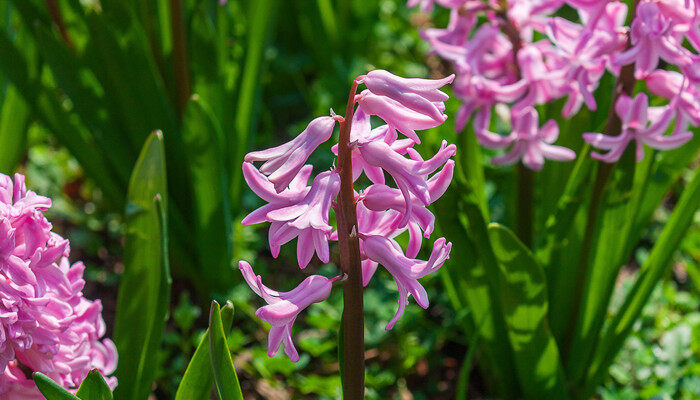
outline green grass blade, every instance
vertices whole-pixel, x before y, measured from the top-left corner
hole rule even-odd
[[[263,52],[272,23],[276,14],[277,0],[261,0],[249,3],[250,10],[246,54],[236,104],[236,117],[234,123],[235,135],[227,135],[230,158],[231,185],[230,190],[233,210],[238,210],[239,206],[242,181],[242,174],[240,170],[244,155],[247,150],[249,137],[255,129],[257,111],[256,109],[259,102],[260,81],[259,76],[261,76]]]
[[[587,376],[587,386],[582,398],[587,394],[592,392],[603,379],[607,370],[629,333],[656,285],[661,279],[670,266],[673,255],[683,239],[693,220],[693,216],[700,206],[700,170],[696,170],[692,179],[683,192],[680,199],[641,269],[638,277],[624,302],[603,334]]]
[[[44,395],[47,400],[80,400],[80,399],[63,388],[57,383],[42,373],[37,372],[33,374],[33,379],[42,395]]]
[[[136,164],[130,180],[126,213],[127,228],[124,258],[125,268],[121,280],[117,302],[117,312],[114,331],[114,339],[120,354],[120,360],[116,374],[119,384],[114,394],[117,399],[143,400],[148,397],[157,368],[157,354],[169,304],[170,279],[167,256],[167,232],[164,212],[167,202],[163,197],[167,192],[163,138],[161,132],[154,132],[147,140]]]
[[[211,396],[213,381],[212,370],[209,353],[209,331],[208,329],[199,344],[187,368],[176,393],[175,400],[209,400]],[[225,332],[230,331],[233,319],[234,310],[232,304],[228,303],[221,309],[221,315],[222,323]]]
[[[528,248],[508,229],[496,223],[489,225],[488,232],[495,255],[499,262],[502,283],[499,292],[501,298],[510,341],[512,347],[519,380],[526,399],[567,399],[568,395],[565,384],[565,378],[556,342],[548,326],[548,301],[546,281],[544,272]]]
[[[81,384],[76,394],[77,397],[83,400],[112,400],[113,396],[109,387],[97,369],[93,369],[88,374]]]
[[[221,312],[219,304],[215,300],[212,304],[210,312],[209,337],[209,351],[214,380],[220,400],[243,400],[243,396],[241,391],[240,386],[224,331]]]
[[[187,150],[187,163],[192,181],[192,188],[194,208],[194,240],[197,246],[200,273],[199,278],[206,287],[213,288],[222,292],[229,288],[233,279],[230,266],[231,257],[230,252],[231,212],[229,205],[227,188],[227,177],[225,171],[223,136],[220,125],[207,106],[199,96],[195,95],[190,98],[184,114],[182,135],[184,145]]]
[[[27,132],[29,121],[30,111],[28,106],[17,90],[14,86],[9,86],[6,91],[5,96],[0,111],[0,151],[2,155],[0,158],[0,173],[11,174],[19,163],[24,155],[26,150]]]

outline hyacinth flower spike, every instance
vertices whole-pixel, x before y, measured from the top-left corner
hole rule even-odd
[[[318,275],[313,275],[308,277],[294,289],[288,292],[277,292],[263,285],[261,276],[255,275],[249,263],[245,261],[239,261],[239,268],[244,278],[252,290],[268,304],[258,309],[256,315],[262,320],[269,323],[271,327],[268,339],[268,355],[272,358],[279,350],[280,346],[284,342],[284,351],[291,361],[298,362],[299,356],[291,337],[291,328],[300,312],[312,304],[324,301],[328,298],[331,292],[333,282],[340,280],[341,275],[331,279]]]
[[[592,157],[605,162],[617,162],[632,139],[636,141],[636,160],[641,161],[644,157],[644,144],[659,150],[666,150],[675,148],[684,144],[692,138],[692,132],[683,132],[668,136],[664,135],[673,117],[673,111],[672,107],[656,108],[649,108],[647,95],[640,93],[633,99],[625,95],[620,96],[615,106],[615,110],[622,121],[622,132],[616,136],[610,136],[599,133],[584,133],[584,139],[593,146],[609,152],[605,154],[592,152]]]
[[[310,154],[321,144],[331,138],[336,119],[330,116],[316,118],[310,122],[306,129],[291,141],[270,149],[248,153],[244,158],[245,162],[266,161],[259,169],[264,174],[269,176],[269,180],[274,184],[275,190],[279,193],[285,190],[304,165]]]
[[[399,290],[399,306],[395,315],[386,326],[386,330],[390,330],[402,315],[407,304],[409,295],[413,296],[421,307],[427,308],[429,304],[427,293],[417,279],[424,277],[437,271],[449,257],[452,244],[441,238],[435,241],[431,255],[428,261],[412,259],[406,257],[398,243],[385,237],[372,235],[363,238],[363,247],[366,257],[384,266],[393,275]]]

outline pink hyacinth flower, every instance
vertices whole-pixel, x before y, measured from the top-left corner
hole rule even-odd
[[[664,135],[673,117],[673,111],[670,107],[656,108],[649,108],[647,95],[640,93],[633,99],[625,95],[620,96],[615,106],[616,113],[622,120],[622,132],[617,136],[610,136],[599,133],[586,133],[582,136],[591,145],[604,150],[608,150],[607,154],[592,152],[592,157],[605,162],[617,162],[632,139],[636,141],[636,160],[641,161],[644,157],[644,144],[659,150],[666,150],[675,148],[684,144],[692,138],[692,132],[683,132],[668,136]]]
[[[307,185],[308,181],[313,169],[311,165],[306,165],[302,167],[296,177],[290,182],[289,187],[280,193],[275,190],[274,185],[265,175],[260,172],[250,163],[245,162],[242,167],[244,179],[253,192],[268,203],[248,214],[241,222],[244,225],[248,225],[260,223],[267,221],[267,213],[274,210],[295,204],[300,201],[306,196],[310,189]]]
[[[545,62],[543,51],[534,44],[523,47],[518,53],[518,64],[520,67],[522,78],[526,83],[528,88],[526,95],[513,106],[513,109],[519,112],[527,107],[544,104],[555,98],[559,97],[563,87],[563,79],[566,71],[562,68],[550,70]]]
[[[435,241],[431,255],[428,261],[419,260],[407,258],[399,245],[395,241],[382,236],[365,236],[363,240],[363,247],[365,255],[370,259],[384,266],[393,276],[397,284],[399,292],[398,309],[395,315],[386,326],[386,330],[390,330],[402,315],[407,304],[409,295],[413,296],[421,307],[427,308],[429,304],[427,293],[417,280],[437,271],[449,257],[452,244],[441,238]]]
[[[360,145],[360,151],[364,160],[371,165],[379,166],[391,175],[403,195],[406,206],[406,215],[401,225],[405,225],[410,215],[412,203],[411,196],[415,196],[423,205],[429,205],[431,200],[427,180],[427,176],[435,171],[456,153],[456,146],[448,145],[444,140],[440,149],[431,160],[424,161],[408,159],[393,151],[390,146],[383,142],[375,141]]]
[[[297,237],[297,257],[300,268],[305,268],[313,257],[315,252],[324,263],[329,262],[329,249],[328,238],[333,228],[328,224],[329,214],[333,199],[337,196],[340,188],[340,179],[337,173],[333,171],[325,171],[316,176],[309,191],[304,198],[297,203],[268,212],[266,219],[272,223],[269,233],[270,246],[273,256],[277,257],[282,245]]]
[[[657,68],[660,58],[671,64],[681,67],[690,65],[693,61],[691,53],[683,47],[674,33],[674,26],[671,20],[663,15],[658,5],[654,2],[643,2],[638,5],[636,17],[632,23],[631,34],[632,47],[617,57],[613,63],[620,66],[635,62],[635,75],[636,79],[642,79]]]
[[[310,155],[318,146],[326,141],[331,137],[336,120],[334,117],[318,117],[310,122],[304,131],[291,141],[270,149],[248,153],[244,158],[246,162],[265,161],[259,170],[264,174],[269,176],[269,180],[274,184],[275,190],[279,193],[285,190],[304,165]]]
[[[395,129],[388,125],[382,125],[373,129],[371,127],[370,115],[364,112],[361,106],[358,106],[354,114],[350,137],[350,142],[353,146],[371,141],[380,140],[390,145],[392,149],[400,154],[405,154],[408,148],[416,144],[409,138],[397,140],[398,135]],[[373,183],[384,183],[384,174],[381,168],[366,163],[358,150],[355,146],[351,151],[351,156],[353,175],[353,181],[357,180],[363,172]],[[334,154],[338,155],[338,144],[335,144],[331,149]]]
[[[363,76],[357,78],[366,85],[369,91],[377,95],[385,96],[416,112],[426,115],[436,120],[444,120],[444,102],[450,97],[438,89],[450,83],[454,80],[454,74],[442,79],[437,79],[403,78],[392,74],[384,70],[374,70]]]
[[[61,386],[70,390],[78,387],[91,369],[98,369],[105,377],[116,369],[117,353],[114,344],[103,337],[105,330],[100,301],[90,301],[83,297],[84,281],[83,277],[84,265],[79,262],[71,265],[68,260],[70,250],[69,241],[51,231],[52,226],[42,213],[52,205],[50,199],[35,194],[27,189],[22,175],[16,173],[14,181],[8,176],[0,174],[0,364],[4,367],[0,374],[0,398],[10,400],[43,399],[32,379],[24,374],[27,369],[46,374]],[[107,377],[106,382],[112,389],[117,385],[116,378]]]
[[[674,133],[678,133],[687,129],[689,124],[696,126],[700,125],[700,89],[696,86],[692,84],[679,73],[672,71],[656,70],[649,75],[646,79],[647,87],[651,93],[672,100],[670,106],[676,110],[677,118]]]
[[[279,350],[280,346],[284,342],[284,351],[291,361],[296,362],[300,359],[291,337],[291,328],[299,313],[312,304],[325,301],[331,293],[333,281],[339,280],[341,276],[331,279],[318,275],[313,275],[308,277],[294,289],[288,292],[277,292],[263,285],[261,276],[255,275],[249,263],[245,261],[239,261],[239,268],[244,278],[252,290],[268,304],[258,309],[256,315],[262,320],[269,323],[271,327],[268,338],[268,355],[272,358]]]
[[[433,112],[425,113],[408,107],[420,108],[421,101],[415,100],[419,97],[426,99],[416,94],[412,96],[408,93],[401,92],[403,85],[392,88],[383,87],[376,83],[383,92],[390,92],[393,88],[393,93],[399,100],[409,102],[407,105],[393,98],[373,93],[368,89],[361,92],[356,98],[363,111],[371,115],[377,115],[392,127],[398,130],[416,143],[420,144],[420,140],[415,131],[428,129],[441,125],[448,117],[444,113],[445,107],[442,101],[431,102],[439,112],[436,116]],[[416,91],[422,90],[429,86],[417,86]],[[445,85],[438,80],[440,86]],[[423,79],[419,81],[432,81]]]
[[[533,170],[541,171],[545,159],[550,159],[558,161],[569,161],[575,158],[575,153],[570,149],[564,147],[553,145],[559,134],[558,126],[554,120],[550,120],[540,128],[538,115],[534,108],[528,107],[519,114],[513,116],[513,132],[509,137],[512,144],[511,148],[506,154],[492,158],[492,164],[501,165],[511,164],[521,160],[525,166]]]

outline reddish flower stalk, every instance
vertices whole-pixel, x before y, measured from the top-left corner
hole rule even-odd
[[[338,235],[341,269],[346,276],[343,285],[343,299],[344,303],[343,314],[343,398],[350,400],[364,398],[364,326],[363,303],[363,283],[357,224],[356,208],[353,184],[350,138],[355,102],[357,83],[357,78],[351,86],[344,119],[340,124],[340,130],[338,148],[338,169],[341,180],[341,185],[337,209]]]

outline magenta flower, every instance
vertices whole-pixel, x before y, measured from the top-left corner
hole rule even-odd
[[[552,99],[560,97],[563,92],[563,80],[565,71],[561,69],[550,69],[545,62],[544,57],[545,55],[541,49],[534,45],[530,45],[521,49],[518,53],[518,61],[523,79],[527,84],[528,89],[526,95],[512,107],[517,113],[528,107],[547,103]]]
[[[286,207],[297,203],[303,199],[308,193],[310,189],[307,184],[313,168],[310,164],[302,167],[297,175],[290,183],[289,187],[280,193],[275,190],[274,185],[267,177],[260,172],[250,163],[245,162],[242,167],[244,179],[253,192],[268,203],[252,212],[241,221],[242,225],[247,225],[261,223],[267,221],[267,214],[271,211]]]
[[[506,154],[494,157],[491,161],[496,165],[512,164],[520,160],[530,169],[539,171],[543,168],[545,158],[559,161],[569,161],[575,159],[575,153],[571,150],[564,147],[553,145],[559,134],[558,126],[554,120],[550,120],[540,128],[538,114],[532,107],[528,107],[519,114],[512,116],[513,130],[511,135],[503,140],[502,144],[506,145],[513,144]]]
[[[320,174],[315,178],[309,191],[304,198],[295,204],[274,210],[267,213],[267,220],[273,223],[269,233],[270,246],[274,257],[278,256],[281,246],[297,236],[297,255],[300,268],[306,268],[315,252],[324,263],[329,262],[329,253],[328,238],[333,229],[328,223],[329,213],[332,201],[337,195],[340,188],[340,180],[338,174],[332,171],[327,171]]]
[[[402,226],[408,221],[412,208],[411,196],[415,196],[423,205],[428,206],[431,200],[426,177],[435,171],[456,153],[456,147],[443,142],[439,151],[434,157],[427,161],[408,159],[393,151],[390,146],[383,142],[376,141],[361,145],[360,149],[362,156],[367,163],[380,167],[391,175],[403,195],[406,206],[406,216],[403,221]]]
[[[553,18],[549,21],[547,32],[549,38],[555,45],[554,51],[561,57],[562,67],[566,72],[565,79],[565,90],[569,96],[568,100],[562,112],[563,117],[568,118],[576,114],[584,102],[590,110],[595,110],[597,106],[593,93],[598,86],[598,82],[604,73],[608,59],[607,55],[624,48],[625,40],[615,30],[609,31],[604,29],[588,30],[582,26],[561,18]]]
[[[299,313],[312,304],[324,301],[328,298],[331,292],[333,282],[341,278],[341,276],[329,279],[319,275],[312,275],[308,277],[294,289],[288,292],[278,292],[270,289],[263,285],[261,276],[255,275],[251,266],[245,261],[239,261],[239,268],[244,278],[252,290],[268,304],[258,309],[256,314],[261,320],[268,322],[271,326],[268,338],[268,355],[272,358],[279,350],[280,346],[284,342],[284,350],[291,361],[296,362],[300,359],[293,343],[291,335],[291,328]]]
[[[604,150],[608,150],[608,154],[593,152],[592,157],[605,162],[617,162],[631,140],[636,140],[636,160],[641,161],[644,157],[644,144],[659,150],[666,150],[675,148],[684,144],[692,138],[692,132],[683,132],[668,136],[664,135],[673,117],[673,110],[669,107],[659,108],[648,108],[648,98],[644,93],[640,93],[633,99],[624,95],[620,96],[615,107],[616,112],[622,121],[622,130],[619,136],[609,136],[599,133],[584,133],[584,139],[593,146]]]
[[[384,266],[393,276],[397,284],[399,292],[398,309],[395,315],[386,326],[387,331],[391,329],[402,315],[408,302],[408,296],[412,295],[421,307],[427,308],[429,303],[427,293],[417,279],[424,277],[437,271],[449,257],[452,244],[441,238],[435,241],[431,255],[428,261],[424,261],[407,258],[397,242],[382,236],[365,236],[363,240],[363,247],[365,255],[370,259]]]
[[[615,65],[624,65],[635,62],[635,75],[636,79],[642,79],[658,67],[659,59],[683,67],[689,65],[693,62],[691,53],[683,47],[674,32],[671,20],[664,16],[656,2],[640,2],[637,8],[637,14],[632,24],[631,33],[631,40],[633,47],[616,57]]]
[[[370,122],[370,115],[364,112],[361,106],[358,106],[354,114],[350,138],[351,143],[357,144],[380,140],[390,145],[393,150],[400,154],[405,154],[408,148],[414,145],[414,141],[409,138],[397,140],[397,130],[388,125],[382,125],[372,130]],[[363,172],[373,183],[384,183],[384,175],[383,170],[379,167],[371,165],[365,162],[360,153],[359,149],[353,148],[351,152],[353,175],[353,180],[357,180]],[[338,145],[336,144],[331,149],[334,154],[338,155]]]
[[[435,119],[428,115],[413,110],[390,98],[385,96],[376,95],[365,89],[358,97],[358,101],[361,106],[367,113],[378,116],[384,120],[392,127],[396,129],[420,145],[420,139],[414,130],[421,130],[433,128],[443,123],[447,117],[445,116],[439,119]]]
[[[651,93],[672,100],[669,106],[673,108],[676,112],[677,118],[674,133],[678,133],[687,129],[690,123],[694,126],[700,125],[700,89],[696,86],[692,84],[679,73],[671,71],[656,70],[646,77],[647,87]]]
[[[454,80],[454,74],[442,79],[435,80],[414,78],[410,79],[399,77],[384,70],[373,70],[364,76],[358,77],[358,80],[364,83],[370,92],[381,96],[385,96],[416,112],[426,115],[435,120],[444,120],[444,103],[449,97],[438,89],[450,83]]]
[[[84,298],[81,292],[86,282],[82,279],[84,267],[80,262],[70,265],[68,258],[70,252],[68,241],[51,231],[52,226],[42,214],[51,206],[51,201],[26,189],[23,176],[16,173],[14,182],[8,176],[0,174],[0,365],[5,366],[0,376],[0,399],[43,399],[32,380],[27,378],[23,371],[25,367],[45,374],[65,388],[75,391],[90,370],[96,368],[105,376],[116,369],[117,355],[115,345],[108,339],[102,339],[105,333],[105,325],[101,315],[102,308],[99,300],[93,302]],[[106,378],[111,388],[116,386],[116,378]]]
[[[275,190],[279,193],[285,190],[301,169],[311,153],[320,145],[331,137],[336,120],[332,117],[320,117],[311,121],[304,131],[291,141],[271,149],[248,153],[245,157],[245,162],[266,161],[259,169],[264,174],[269,176],[269,180],[274,184]]]

